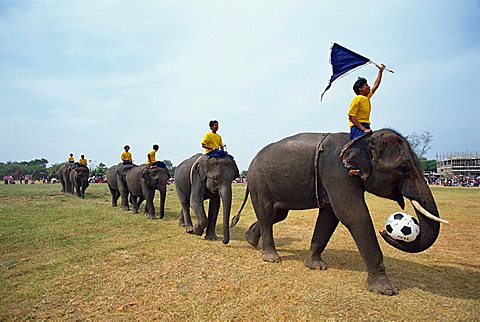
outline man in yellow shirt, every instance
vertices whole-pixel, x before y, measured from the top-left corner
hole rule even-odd
[[[124,148],[124,152],[122,152],[121,157],[121,159],[123,163],[123,165],[128,165],[133,164],[132,154],[129,152],[130,148],[127,144]]]
[[[75,162],[74,159],[73,153],[70,153],[69,157],[68,158],[68,163],[74,163]]]
[[[88,162],[84,155],[81,155],[80,160],[79,158],[78,165],[80,166],[87,167],[87,164]]]
[[[204,150],[206,155],[211,156],[225,156],[226,154],[224,151],[224,145],[221,136],[217,132],[219,128],[219,124],[217,120],[213,120],[208,123],[211,131],[206,133],[201,142],[201,145]]]
[[[370,99],[378,88],[381,82],[383,72],[385,68],[385,65],[376,65],[379,70],[378,71],[377,77],[372,88],[370,88],[366,79],[359,77],[352,88],[357,95],[352,101],[348,112],[350,131],[350,141],[365,134],[373,132],[370,128],[370,118],[371,106]]]
[[[155,144],[154,146],[153,144],[153,148],[147,155],[147,164],[152,167],[159,166],[157,167],[165,168],[166,166],[164,162],[156,160],[156,154],[159,149],[159,145]]]

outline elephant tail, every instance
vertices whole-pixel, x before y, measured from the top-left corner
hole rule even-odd
[[[246,190],[243,202],[242,203],[241,207],[237,214],[232,218],[230,227],[234,227],[238,222],[240,219],[240,215],[245,205],[248,198],[249,193],[248,184],[247,185]]]

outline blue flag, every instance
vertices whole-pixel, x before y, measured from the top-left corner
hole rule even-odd
[[[332,66],[333,74],[330,79],[329,83],[326,88],[321,95],[320,101],[322,100],[324,93],[330,88],[333,81],[345,75],[349,72],[361,66],[371,62],[371,60],[356,53],[350,50],[335,43],[334,42],[331,48],[330,62]]]

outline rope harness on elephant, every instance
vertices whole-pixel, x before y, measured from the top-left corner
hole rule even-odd
[[[192,165],[191,169],[190,170],[190,185],[192,185],[193,179],[193,170],[195,166],[198,162],[203,156],[202,154]]]
[[[319,163],[319,157],[320,153],[324,151],[323,141],[324,143],[324,141],[330,133],[325,134],[323,137],[317,145],[316,147],[315,158],[314,170],[315,172],[315,192],[318,209],[319,208],[320,208],[319,185],[319,176],[318,171],[319,171],[318,167]]]

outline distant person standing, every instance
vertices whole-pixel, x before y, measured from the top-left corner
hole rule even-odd
[[[83,167],[87,167],[88,160],[87,160],[83,154],[82,154],[78,162],[78,165]]]
[[[152,167],[158,166],[157,167],[165,168],[166,166],[164,162],[158,161],[156,159],[156,154],[159,149],[159,145],[155,144],[152,149],[147,155],[147,164]]]
[[[122,151],[121,158],[123,165],[129,165],[133,164],[133,161],[131,152],[129,152],[130,148],[127,144],[124,148],[124,152],[123,153]]]
[[[70,153],[69,157],[68,158],[68,163],[74,163],[75,162],[74,158],[73,153]]]
[[[350,141],[365,134],[372,132],[370,125],[371,124],[370,119],[371,106],[370,99],[378,88],[381,82],[383,72],[386,66],[382,64],[380,65],[376,65],[378,69],[377,77],[372,88],[368,84],[367,80],[365,78],[359,77],[352,87],[356,95],[351,102],[348,114],[350,130]]]
[[[210,120],[209,125],[211,131],[206,133],[201,141],[201,145],[204,150],[205,154],[210,157],[225,156],[226,154],[224,151],[224,146],[221,135],[217,133],[219,128],[219,124],[217,120]]]

